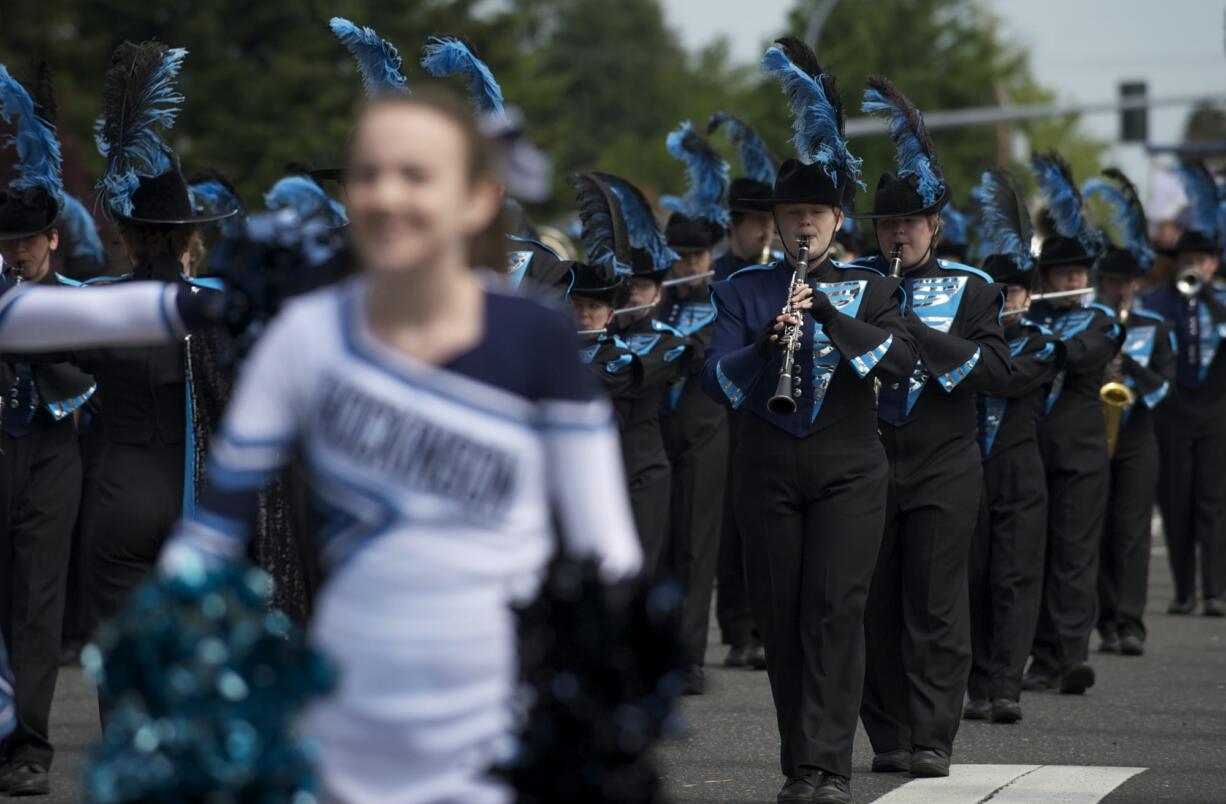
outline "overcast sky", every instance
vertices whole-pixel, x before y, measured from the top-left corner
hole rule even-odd
[[[1029,48],[1033,71],[1040,82],[1068,101],[1110,101],[1115,97],[1119,81],[1146,80],[1151,98],[1185,95],[1226,95],[1226,53],[1223,24],[1226,7],[1224,0],[980,0],[1003,20],[1007,37]],[[679,32],[686,46],[698,47],[721,35],[729,38],[735,58],[747,62],[756,61],[771,38],[781,33],[792,0],[662,0],[670,25]],[[1150,141],[1167,145],[1180,139],[1187,108],[1155,108],[1150,115]],[[1144,186],[1149,165],[1138,147],[1119,147],[1108,155]],[[1118,135],[1118,118],[1114,113],[1089,115],[1082,119],[1085,130],[1110,142]],[[864,13],[873,13],[874,5],[864,0],[842,0],[864,8]],[[894,76],[904,88],[906,76]]]

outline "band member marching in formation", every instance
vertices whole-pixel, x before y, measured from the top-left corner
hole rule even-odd
[[[1176,594],[1167,611],[1173,614],[1191,614],[1196,606],[1198,548],[1200,565],[1200,587],[1204,615],[1219,617],[1226,615],[1226,483],[1226,416],[1226,351],[1220,348],[1226,333],[1226,290],[1214,280],[1221,263],[1222,233],[1219,215],[1220,190],[1202,163],[1182,163],[1179,172],[1193,213],[1193,225],[1181,235],[1175,247],[1178,263],[1174,280],[1145,294],[1142,302],[1174,327],[1178,349],[1174,395],[1155,416],[1161,459],[1158,497]]]
[[[722,126],[736,146],[744,175],[733,178],[728,193],[729,220],[727,249],[714,263],[715,281],[723,281],[742,268],[771,261],[770,247],[775,235],[775,226],[769,201],[779,160],[769,151],[760,137],[750,126],[721,111],[710,118],[707,129],[712,133]],[[733,509],[732,476],[733,466],[730,460],[727,469],[719,552],[716,613],[723,640],[730,647],[723,664],[727,667],[750,667],[761,671],[766,667],[765,653],[758,630],[755,626],[748,596],[743,542]],[[729,456],[736,453],[738,413],[729,409]]]
[[[671,466],[661,426],[661,415],[673,384],[689,372],[693,354],[690,340],[675,328],[654,317],[664,295],[663,281],[679,256],[666,243],[641,192],[623,178],[597,174],[591,177],[604,184],[617,200],[616,208],[621,216],[616,225],[624,227],[629,245],[629,264],[617,264],[617,270],[626,272],[627,305],[616,313],[608,331],[633,352],[640,376],[621,436],[623,455],[635,521],[644,554],[644,571],[651,576],[659,570],[670,532],[670,503],[672,495]]]
[[[1143,207],[1132,183],[1119,170],[1107,169],[1103,179],[1091,179],[1082,188],[1084,197],[1102,196],[1112,208],[1122,247],[1108,242],[1095,267],[1098,277],[1096,300],[1114,311],[1125,334],[1121,351],[1108,363],[1107,381],[1100,391],[1107,424],[1107,442],[1110,461],[1109,494],[1099,559],[1098,582],[1098,627],[1101,651],[1135,656],[1143,654],[1146,630],[1143,620],[1148,588],[1152,517],[1157,493],[1159,454],[1151,412],[1168,397],[1176,370],[1176,348],[1173,329],[1158,315],[1141,307],[1136,298],[1140,281],[1153,265],[1154,257]]]
[[[688,338],[694,352],[686,371],[674,383],[665,399],[661,426],[671,466],[672,488],[669,535],[659,571],[681,583],[684,593],[682,637],[688,694],[704,692],[704,667],[712,593],[718,559],[729,451],[727,408],[703,392],[700,379],[703,355],[711,340],[716,313],[709,291],[713,248],[722,240],[729,221],[725,203],[729,189],[728,166],[687,122],[667,137],[669,153],[686,163],[689,191],[668,219],[665,231],[667,246],[678,255],[672,266],[673,285],[666,288],[655,317]]]
[[[767,265],[749,266],[713,288],[718,314],[703,376],[708,392],[742,414],[731,488],[745,545],[754,618],[762,631],[781,742],[781,768],[787,780],[778,797],[779,802],[850,802],[851,755],[864,670],[863,614],[882,529],[888,468],[875,423],[873,384],[905,378],[917,356],[901,314],[902,297],[896,283],[872,268],[834,264],[828,253],[858,179],[859,161],[848,152],[842,128],[842,109],[832,76],[824,75],[812,52],[798,40],[785,38],[766,52],[763,67],[781,80],[793,113],[797,157],[781,164],[770,201],[788,258]]]
[[[886,116],[897,152],[898,174],[884,173],[878,182],[871,215],[882,255],[855,263],[903,277],[909,327],[917,343],[918,359],[907,378],[881,384],[878,415],[891,470],[885,530],[865,620],[869,662],[861,716],[876,753],[872,769],[884,772],[907,771],[919,776],[946,776],[971,663],[970,626],[967,598],[967,561],[979,510],[982,470],[976,435],[975,391],[999,388],[1010,375],[1010,353],[999,322],[1004,293],[983,271],[935,257],[940,235],[939,212],[950,194],[919,111],[883,76],[870,77],[861,110]]]
[[[1004,332],[1011,351],[1012,372],[1007,383],[978,395],[979,445],[983,463],[983,488],[979,519],[970,553],[970,606],[972,629],[972,663],[968,684],[968,699],[962,715],[967,719],[1011,723],[1021,720],[1020,694],[1023,674],[1032,643],[1039,610],[1043,580],[1047,490],[1035,431],[1050,385],[1062,362],[1063,348],[1050,331],[1025,319],[1036,274],[1031,245],[1033,234],[1027,208],[1007,170],[988,171],[971,194],[979,206],[985,242],[990,253],[982,268],[1006,289]]]
[[[1113,310],[1097,303],[1082,303],[1083,296],[1072,295],[1034,302],[1027,318],[1053,331],[1063,344],[1066,358],[1049,394],[1038,438],[1048,487],[1048,521],[1043,600],[1029,667],[1023,682],[1024,690],[1058,689],[1065,694],[1081,694],[1095,683],[1094,671],[1088,662],[1089,641],[1096,624],[1098,556],[1106,511],[1109,470],[1105,426],[1100,393],[1107,364],[1119,349],[1122,333]],[[1066,163],[1055,153],[1034,156],[1032,167],[1055,229],[1042,243],[1039,265],[1044,290],[1056,293],[1088,290],[1097,248],[1084,218],[1081,196]]]

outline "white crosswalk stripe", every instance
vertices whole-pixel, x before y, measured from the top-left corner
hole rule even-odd
[[[989,801],[993,804],[1095,804],[1128,779],[1142,772],[1146,768],[1124,767],[954,764],[947,779],[915,779],[877,799],[878,804],[928,804],[935,801],[944,804],[978,804]]]

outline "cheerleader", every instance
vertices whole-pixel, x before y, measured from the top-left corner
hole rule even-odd
[[[318,535],[327,573],[312,620],[312,640],[340,666],[340,685],[307,718],[304,727],[320,744],[323,794],[330,801],[507,801],[510,794],[485,771],[508,741],[516,662],[511,602],[532,594],[554,545],[550,518],[556,515],[571,553],[595,556],[610,579],[636,572],[641,558],[625,495],[614,492],[622,468],[610,408],[575,355],[579,345],[568,320],[535,302],[490,288],[469,263],[471,244],[497,215],[500,199],[492,165],[467,109],[452,98],[425,92],[374,98],[355,124],[344,179],[353,246],[363,270],[354,278],[295,300],[273,322],[251,355],[213,446],[206,496],[163,553],[162,566],[172,574],[243,554],[258,489],[296,452],[302,454],[316,501],[326,517]]]

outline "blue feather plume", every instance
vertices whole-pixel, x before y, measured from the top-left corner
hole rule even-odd
[[[1017,190],[1012,175],[1006,170],[999,168],[982,174],[980,183],[969,194],[978,204],[985,253],[984,257],[996,254],[1012,257],[1019,270],[1032,270],[1036,261],[1031,248],[1033,229],[1025,204]]]
[[[402,71],[402,60],[395,46],[381,37],[371,28],[357,25],[342,17],[333,17],[329,23],[330,29],[349,51],[356,61],[367,97],[372,98],[382,94],[410,94]]]
[[[18,156],[17,177],[10,185],[13,190],[20,191],[36,187],[44,190],[62,205],[64,196],[61,175],[61,151],[54,127],[37,113],[34,102],[24,87],[11,77],[4,65],[0,65],[0,118],[11,125],[16,117],[16,133],[8,138],[7,142],[16,146]]]
[[[1216,184],[1203,162],[1197,161],[1179,163],[1179,176],[1193,214],[1194,229],[1203,233],[1210,237],[1215,237],[1219,234],[1218,219],[1219,192]]]
[[[821,164],[826,174],[837,184],[844,180],[865,188],[859,177],[863,160],[851,155],[844,134],[843,109],[832,77],[824,74],[810,49],[795,38],[785,38],[767,50],[762,61],[764,71],[779,78],[788,97],[793,117],[794,144],[798,158],[805,164]]]
[[[420,64],[434,77],[445,77],[458,74],[466,79],[472,100],[478,111],[484,114],[503,115],[504,103],[501,89],[489,68],[472,50],[466,43],[455,37],[431,37],[424,49]]]
[[[603,180],[593,174],[577,174],[571,178],[578,199],[581,228],[580,238],[586,251],[588,264],[604,267],[615,274],[628,275],[632,273],[629,238],[620,204],[615,193]]]
[[[968,215],[958,210],[952,204],[948,204],[941,209],[940,216],[942,223],[941,240],[947,244],[965,246],[968,242]]]
[[[773,183],[778,166],[778,161],[770,152],[766,145],[754,129],[739,119],[725,112],[717,112],[710,117],[707,130],[708,134],[713,133],[721,126],[725,126],[729,136],[737,150],[744,174],[751,179],[767,184]]]
[[[86,208],[72,196],[65,195],[58,225],[65,231],[72,246],[69,256],[75,258],[87,258],[96,264],[105,264],[107,260],[106,253],[98,233],[95,220]]]
[[[229,185],[214,172],[203,174],[209,178],[192,179],[188,186],[188,193],[194,212],[198,214],[210,214],[224,212],[230,210],[238,210],[239,214],[221,220],[217,223],[224,235],[230,236],[238,233],[242,226],[242,218],[245,213],[242,203]]]
[[[696,132],[689,121],[685,121],[674,131],[667,136],[666,142],[669,153],[686,164],[688,190],[681,203],[683,214],[693,219],[705,220],[724,229],[730,225],[730,216],[725,204],[730,182],[730,167],[711,147],[704,137]]]
[[[266,206],[271,210],[290,208],[294,209],[302,221],[317,219],[325,221],[331,227],[339,227],[348,224],[348,219],[344,207],[329,195],[314,181],[308,177],[293,175],[279,179],[264,196]]]
[[[643,250],[650,255],[654,266],[659,271],[666,270],[679,259],[679,255],[668,246],[667,239],[659,227],[649,202],[639,189],[628,181],[618,176],[604,173],[596,173],[613,191],[617,197],[626,226],[629,243],[632,248]]]
[[[945,192],[945,187],[942,170],[919,110],[884,76],[879,75],[868,78],[868,87],[864,92],[861,110],[866,113],[881,115],[888,123],[890,137],[895,145],[898,174],[901,178],[916,177],[917,190],[925,205],[935,204]]]
[[[1148,226],[1144,211],[1134,186],[1122,173],[1114,169],[1106,169],[1103,174],[1119,183],[1119,187],[1099,178],[1091,178],[1082,187],[1083,197],[1099,196],[1112,207],[1113,220],[1124,240],[1124,247],[1133,253],[1140,265],[1147,270],[1153,265],[1155,254],[1148,237]]]
[[[173,154],[159,130],[173,127],[183,96],[176,91],[174,85],[187,51],[181,48],[169,49],[160,43],[151,41],[138,44],[122,43],[114,53],[104,82],[102,115],[95,124],[95,140],[99,151],[106,160],[106,168],[98,186],[112,211],[126,216],[132,212],[131,194],[139,187],[139,178],[157,176],[174,167]]]
[[[1077,239],[1089,250],[1095,247],[1086,223],[1082,207],[1082,197],[1073,179],[1070,167],[1058,154],[1053,151],[1045,155],[1036,154],[1032,156],[1031,168],[1040,190],[1048,206],[1049,212],[1058,233],[1064,237]]]

